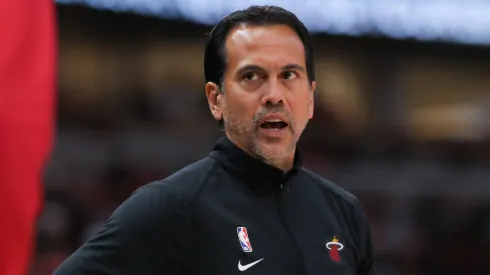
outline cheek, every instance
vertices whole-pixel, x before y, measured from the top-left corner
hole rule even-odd
[[[241,121],[244,122],[248,122],[253,119],[254,114],[255,116],[255,112],[252,105],[247,102],[243,100],[229,100],[227,103],[227,112],[229,116],[235,120]]]
[[[298,98],[291,101],[289,102],[292,102],[291,107],[296,122],[302,122],[306,120],[310,119],[312,110],[313,110],[311,100],[310,102],[309,98],[303,98]]]

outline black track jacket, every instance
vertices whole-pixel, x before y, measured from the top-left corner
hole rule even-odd
[[[103,230],[76,251],[55,271],[54,275],[148,275],[152,274],[173,275],[341,275],[374,275],[373,253],[368,224],[358,199],[334,184],[303,168],[298,153],[295,162],[294,169],[286,174],[252,157],[237,147],[227,137],[221,137],[207,157],[188,166],[165,179],[142,186],[116,210],[106,222]]]

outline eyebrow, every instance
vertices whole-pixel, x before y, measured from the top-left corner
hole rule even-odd
[[[282,70],[297,70],[305,72],[307,70],[304,67],[298,64],[289,64],[284,66],[283,65]]]
[[[249,64],[242,67],[237,71],[237,74],[240,75],[246,72],[247,71],[267,71],[264,68],[258,65]]]
[[[251,64],[241,67],[237,72],[238,74],[242,74],[247,71],[266,71],[266,69],[258,65]],[[298,64],[288,64],[282,67],[281,66],[281,70],[297,70],[305,72],[306,70],[304,67]]]

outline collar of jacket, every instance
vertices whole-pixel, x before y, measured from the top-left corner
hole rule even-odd
[[[248,187],[249,189],[255,193],[266,194],[275,193],[280,190],[281,186],[288,188],[287,179],[301,170],[302,164],[300,153],[296,150],[293,167],[290,171],[286,173],[282,170],[273,166],[269,165],[258,159],[253,157],[238,147],[224,135],[216,141],[209,156],[217,160],[233,175]]]

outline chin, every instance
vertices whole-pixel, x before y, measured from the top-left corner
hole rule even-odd
[[[254,153],[258,156],[263,159],[270,160],[276,160],[283,159],[289,156],[294,150],[294,146],[293,146],[282,144],[282,142],[278,143],[269,143],[259,142],[257,143],[256,143],[253,149]]]

